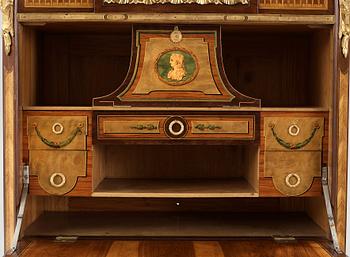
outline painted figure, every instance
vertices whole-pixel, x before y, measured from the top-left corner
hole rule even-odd
[[[172,68],[168,73],[167,76],[167,78],[173,80],[180,81],[186,76],[186,72],[184,64],[184,56],[181,54],[177,53],[173,53],[170,57],[170,61],[169,61]]]

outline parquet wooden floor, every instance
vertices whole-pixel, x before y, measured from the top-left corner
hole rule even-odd
[[[177,241],[173,240],[153,241],[129,241],[107,240],[98,239],[94,240],[80,240],[73,242],[56,242],[53,240],[33,240],[27,241],[25,247],[18,253],[11,255],[11,257],[323,257],[346,256],[344,255],[336,255],[329,252],[321,242],[309,241],[300,241],[293,243],[278,243],[272,240],[242,240],[220,241]]]

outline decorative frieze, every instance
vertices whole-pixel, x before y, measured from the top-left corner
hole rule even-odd
[[[229,5],[242,4],[246,5],[249,4],[249,0],[104,0],[105,5],[106,4],[143,4],[147,5],[160,4],[166,4],[168,3],[177,5],[180,4],[197,4],[201,5],[214,4],[218,5],[222,4]]]
[[[92,0],[24,0],[24,7],[27,8],[93,8],[94,6],[94,1]]]
[[[292,10],[327,10],[328,8],[328,0],[260,0],[259,5],[259,9],[273,9]]]

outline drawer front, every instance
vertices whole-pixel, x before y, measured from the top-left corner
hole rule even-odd
[[[40,185],[47,193],[57,195],[62,195],[71,191],[75,187],[78,176],[86,176],[86,151],[73,151],[51,150],[32,150],[30,153],[29,162],[31,175],[37,176]]]
[[[28,130],[27,129],[29,144],[29,149],[32,150],[64,149],[65,150],[86,150],[87,122],[87,116],[29,116],[27,122],[28,122],[27,126]]]
[[[324,134],[324,117],[264,117],[264,124],[265,150],[279,150],[283,151],[300,150],[322,150],[322,141]]]
[[[321,176],[321,152],[317,151],[303,151],[297,152],[275,151],[270,152],[265,152],[265,177],[272,177],[275,188],[283,194],[293,196],[301,195],[307,191],[311,186],[314,178]]]
[[[197,116],[193,115],[173,116],[129,116],[107,115],[98,115],[98,139],[151,139],[160,140],[183,139],[187,140],[194,139],[194,140],[209,139],[246,140],[255,140],[255,115],[221,116]]]

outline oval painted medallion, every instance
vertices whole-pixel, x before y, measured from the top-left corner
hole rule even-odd
[[[192,54],[185,50],[181,49],[173,49],[164,52],[159,56],[156,62],[156,71],[160,80],[170,85],[179,86],[188,83],[193,80],[196,76],[198,72],[198,65],[196,57]]]

